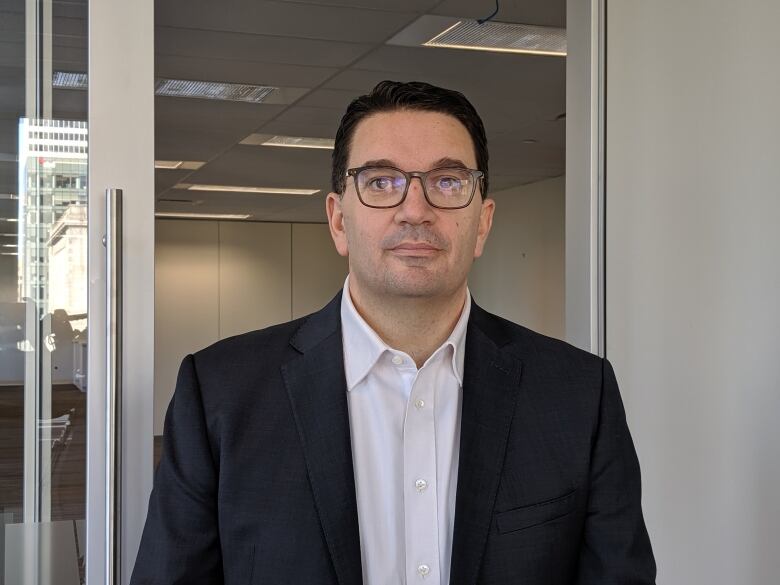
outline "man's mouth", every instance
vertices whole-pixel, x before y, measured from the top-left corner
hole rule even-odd
[[[393,252],[401,255],[412,256],[432,255],[441,250],[440,249],[430,244],[423,242],[403,242],[389,249]]]

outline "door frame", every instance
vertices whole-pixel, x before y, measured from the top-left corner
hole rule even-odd
[[[603,357],[605,353],[605,272],[606,268],[605,247],[606,201],[605,191],[606,63],[606,0],[567,0],[566,129],[566,245],[565,306],[566,340],[574,345]]]

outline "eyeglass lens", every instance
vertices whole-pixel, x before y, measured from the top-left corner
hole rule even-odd
[[[443,168],[430,171],[425,176],[424,187],[430,201],[435,205],[443,207],[458,207],[464,205],[472,195],[475,181],[473,176],[467,169],[453,168]],[[365,204],[379,206],[392,206],[398,203],[403,197],[407,187],[407,177],[397,169],[382,167],[372,167],[361,170],[356,177],[359,193]]]

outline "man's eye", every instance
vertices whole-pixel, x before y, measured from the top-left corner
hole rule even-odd
[[[436,187],[441,190],[453,190],[461,188],[461,182],[458,178],[454,177],[442,177],[437,180]]]
[[[368,184],[370,188],[378,190],[386,190],[391,188],[393,184],[392,178],[386,177],[375,177],[370,180]]]

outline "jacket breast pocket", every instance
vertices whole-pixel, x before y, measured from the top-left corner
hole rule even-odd
[[[564,495],[537,503],[499,512],[495,516],[496,525],[499,533],[508,533],[540,525],[560,518],[570,513],[575,508],[575,489]]]

